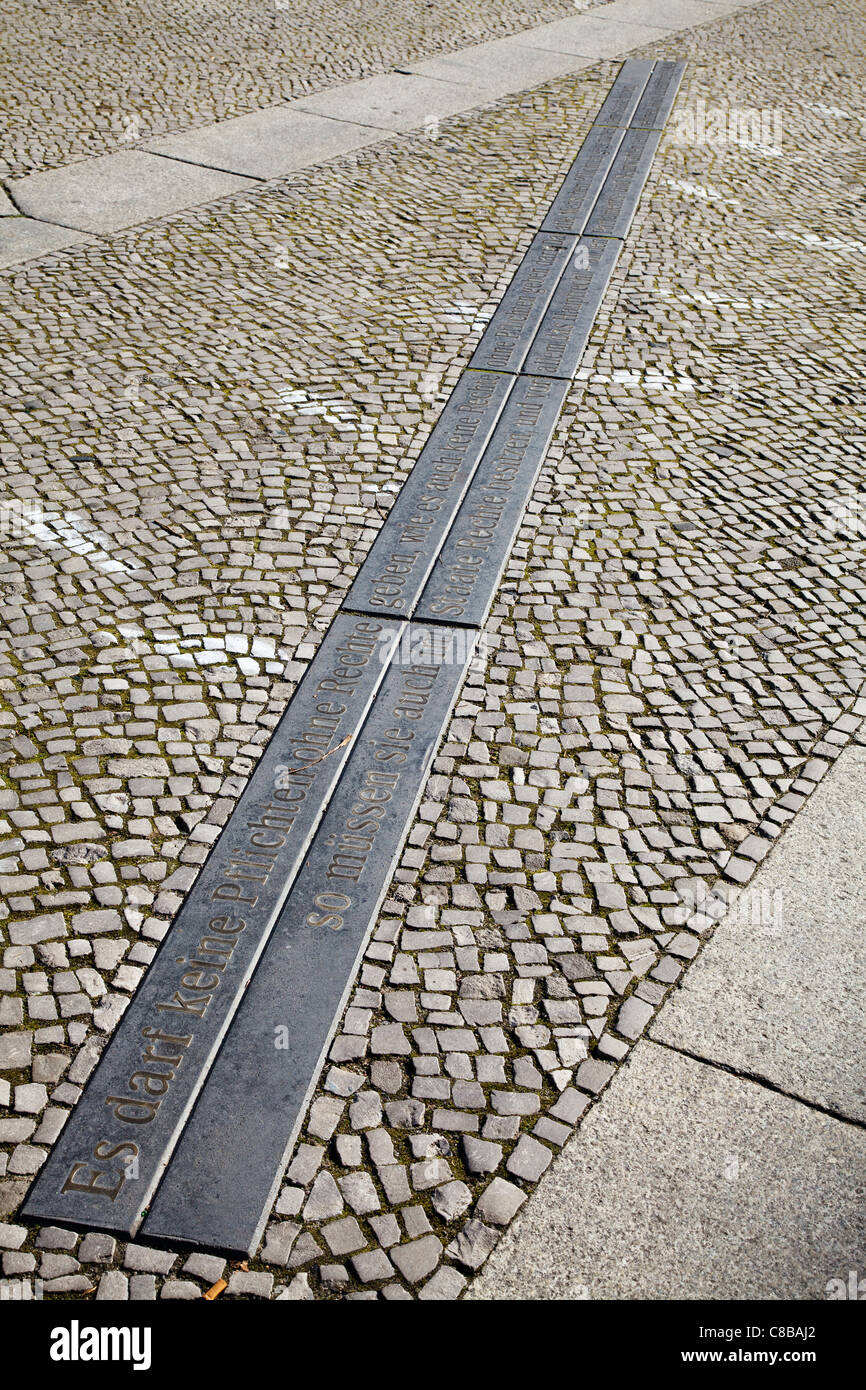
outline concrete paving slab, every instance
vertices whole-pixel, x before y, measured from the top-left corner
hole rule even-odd
[[[589,66],[595,59],[578,54],[527,46],[525,35],[482,44],[453,55],[445,55],[411,65],[412,72],[432,78],[454,82],[478,90],[478,100],[520,91]]]
[[[489,1259],[468,1295],[468,1299],[781,1300],[826,1298],[828,1282],[866,1264],[866,1198],[862,1181],[866,1136],[862,1129],[822,1114],[793,1099],[647,1041],[641,1041],[598,1105],[566,1146]]]
[[[18,211],[13,204],[5,190],[0,185],[0,216],[19,216]]]
[[[526,34],[523,40],[527,47],[584,55],[595,60],[620,56],[635,48],[666,37],[671,30],[659,25],[618,22],[607,17],[607,6],[603,16],[596,17],[594,12],[543,26]]]
[[[93,233],[108,233],[193,206],[232,192],[255,186],[252,180],[159,157],[140,150],[128,150],[86,160],[59,169],[40,172],[8,183],[22,213]]]
[[[400,132],[417,129],[430,120],[447,117],[467,109],[472,103],[465,86],[412,74],[389,73],[328,90],[303,99],[295,108],[334,119]]]
[[[4,268],[81,243],[92,241],[92,237],[82,232],[41,222],[22,216],[7,216],[0,223],[0,268]]]
[[[653,1028],[651,1037],[772,1082],[780,1088],[854,1119],[866,1121],[866,1080],[863,1065],[863,998],[866,991],[866,883],[862,870],[866,855],[866,748],[852,746],[844,751],[726,917]]]
[[[646,23],[671,29],[678,30],[721,18],[727,12],[741,7],[742,0],[615,0],[614,4],[604,8],[604,15],[619,23]]]
[[[239,174],[266,179],[276,178],[377,142],[384,138],[382,130],[316,115],[287,106],[269,108],[195,130],[151,141],[146,147],[149,151]]]

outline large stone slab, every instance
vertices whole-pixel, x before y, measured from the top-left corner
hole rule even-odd
[[[78,244],[91,242],[93,238],[88,234],[68,228],[57,226],[28,217],[5,215],[0,225],[0,269],[9,266],[67,249]]]
[[[386,625],[373,618],[337,615],[241,797],[21,1209],[27,1219],[133,1236],[270,934],[327,801],[346,762],[385,671],[384,664],[399,635],[399,624],[391,624],[391,639],[382,640]]]
[[[586,235],[591,236],[624,238],[628,232],[661,137],[661,131],[632,128],[626,132],[596,204],[586,226]]]
[[[631,121],[632,127],[662,130],[668,119],[678,92],[686,67],[685,62],[660,61],[656,64]]]
[[[627,127],[630,122],[653,71],[654,64],[652,60],[629,59],[624,62],[596,118],[596,125]]]
[[[468,1294],[469,1299],[550,1300],[826,1300],[828,1284],[866,1266],[866,1199],[862,1177],[866,1160],[866,1134],[862,1129],[829,1117],[789,1097],[643,1040],[555,1161],[496,1248]]]
[[[43,171],[9,181],[9,188],[22,213],[88,232],[109,233],[255,186],[253,180],[210,169],[204,169],[135,149],[85,159],[62,168]]]
[[[429,78],[458,83],[469,89],[466,99],[467,105],[478,103],[533,87],[591,65],[593,59],[577,54],[526,46],[529,35],[521,33],[510,37],[477,45],[451,53],[447,53],[410,65],[410,71]]]
[[[480,627],[484,621],[522,518],[525,506],[543,462],[569,383],[542,378],[520,377],[515,386],[418,604],[416,616],[426,621],[440,620]]]
[[[636,48],[667,37],[668,30],[658,25],[650,18],[646,23],[622,22],[610,16],[616,5],[606,5],[602,9],[571,18],[559,20],[527,32],[523,39],[528,46],[581,55],[594,59],[615,58]]]
[[[145,1238],[242,1255],[255,1250],[322,1061],[416,809],[434,752],[472,654],[471,643],[454,644],[454,634],[412,624],[388,673],[278,923],[145,1222]]]
[[[533,339],[576,244],[576,238],[541,232],[535,236],[484,333],[470,363],[472,367],[505,372],[516,372],[520,370]]]
[[[272,179],[381,141],[385,136],[382,130],[312,114],[290,105],[264,109],[208,126],[152,140],[147,147],[150,151],[243,175]]]
[[[342,604],[346,609],[397,617],[410,615],[494,429],[515,378],[509,375],[468,370],[462,375],[395,502]]]
[[[746,5],[739,0],[614,0],[613,4],[605,6],[604,13],[620,22],[635,24],[649,23],[670,30],[679,30],[724,17],[725,12],[745,7],[757,0],[746,0]]]
[[[863,1070],[863,1001],[866,983],[866,747],[852,747],[843,752],[724,919],[652,1029],[653,1037],[769,1082],[861,1124],[866,1122],[866,1087]]]
[[[621,249],[621,242],[613,239],[592,238],[587,236],[581,239],[576,252],[559,285],[524,364],[524,372],[569,379],[574,376]]]
[[[582,233],[609,171],[624,134],[624,129],[611,124],[606,126],[596,125],[591,128],[542,225],[542,231],[564,234],[578,235]]]
[[[444,118],[462,111],[472,104],[465,87],[446,81],[439,81],[418,75],[392,72],[368,78],[300,99],[295,108],[339,120],[371,126],[394,132],[402,132],[424,127],[430,120]]]

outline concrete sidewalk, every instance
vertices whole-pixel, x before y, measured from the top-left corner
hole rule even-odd
[[[467,1296],[476,1299],[741,1299],[774,1300],[843,1298],[866,1270],[866,1105],[862,1048],[866,951],[866,747],[847,748],[724,920],[656,1022],[524,1207]]]

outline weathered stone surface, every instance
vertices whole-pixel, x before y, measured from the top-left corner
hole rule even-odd
[[[473,1271],[481,1267],[495,1246],[499,1238],[499,1233],[479,1220],[470,1220],[463,1228],[459,1234],[446,1248],[446,1253],[460,1264]]]
[[[475,1213],[480,1220],[498,1225],[506,1225],[526,1199],[526,1193],[507,1180],[497,1177],[489,1183],[476,1204]]]
[[[427,1277],[440,1261],[442,1254],[442,1244],[435,1235],[430,1234],[405,1244],[393,1247],[390,1253],[391,1259],[408,1282],[414,1284]]]

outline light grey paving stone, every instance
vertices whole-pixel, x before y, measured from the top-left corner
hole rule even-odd
[[[651,1037],[769,1081],[784,1090],[859,1121],[866,1121],[866,1100],[862,1064],[862,1014],[855,1002],[866,993],[866,888],[862,868],[866,858],[866,748],[851,745],[840,756],[718,927],[698,960],[652,1026]]]
[[[435,1235],[429,1234],[403,1245],[392,1247],[390,1257],[408,1283],[416,1284],[429,1275],[439,1262],[442,1255],[442,1244]]]
[[[146,143],[147,150],[238,174],[267,179],[274,179],[302,168],[328,160],[387,138],[381,130],[313,114],[289,104],[265,109],[183,133],[163,137]]]
[[[823,1300],[829,1281],[866,1264],[866,1197],[862,1183],[850,1180],[866,1163],[866,1132],[776,1092],[643,1039],[607,1094],[563,1150],[468,1292],[471,1299],[601,1299]]]
[[[0,1223],[0,1249],[18,1250],[28,1236],[28,1231],[26,1227],[9,1223]]]
[[[20,215],[17,209],[12,202],[2,185],[0,185],[0,217],[6,217],[10,216],[15,217]]]
[[[525,1201],[527,1194],[514,1184],[496,1176],[482,1194],[476,1205],[475,1212],[476,1217],[486,1222],[492,1222],[496,1225],[507,1225]]]
[[[315,1297],[309,1283],[309,1276],[305,1274],[297,1274],[288,1285],[277,1297],[275,1301],[312,1301]]]
[[[11,1032],[0,1038],[0,1070],[23,1070],[30,1065],[32,1053],[32,1034],[24,1032]]]
[[[390,1278],[394,1275],[394,1268],[384,1251],[380,1249],[375,1249],[371,1251],[361,1253],[352,1257],[351,1262],[357,1276],[363,1283],[367,1283]]]
[[[221,1257],[197,1252],[188,1257],[182,1268],[182,1272],[198,1278],[211,1285],[222,1277],[226,1263]]]
[[[287,1267],[293,1269],[308,1263],[314,1259],[320,1258],[322,1254],[322,1247],[309,1232],[305,1232],[298,1239],[287,1261]]]
[[[124,1268],[136,1271],[164,1275],[168,1274],[174,1264],[177,1257],[173,1252],[158,1250],[145,1246],[133,1244],[127,1244],[123,1262]]]
[[[465,1267],[473,1271],[480,1268],[495,1247],[500,1237],[500,1233],[478,1220],[473,1219],[466,1224],[455,1239],[446,1247],[446,1253]]]
[[[92,1286],[91,1281],[87,1275],[68,1275],[42,1281],[42,1288],[44,1293],[53,1293],[68,1294],[89,1292]]]
[[[80,1268],[79,1262],[73,1257],[68,1255],[50,1253],[44,1255],[40,1263],[40,1276],[44,1279],[52,1279],[79,1272]]]
[[[483,1174],[495,1170],[502,1158],[502,1145],[467,1135],[462,1138],[461,1143],[465,1160],[470,1172]]]
[[[604,14],[617,22],[639,24],[649,23],[653,25],[675,30],[683,29],[714,19],[722,18],[727,10],[735,10],[739,6],[729,0],[614,0],[613,4],[605,8]]]
[[[543,1144],[524,1133],[506,1164],[507,1171],[527,1181],[537,1181],[551,1163],[553,1156],[552,1151]]]
[[[339,1186],[343,1196],[350,1207],[359,1215],[364,1215],[376,1212],[381,1208],[381,1202],[372,1179],[367,1172],[350,1173],[339,1180]]]
[[[654,1014],[654,1009],[650,1004],[631,995],[622,1006],[618,1014],[615,1027],[617,1031],[625,1037],[636,1040]]]
[[[149,1274],[132,1275],[129,1282],[129,1295],[130,1301],[156,1301],[156,1277]]]
[[[363,1249],[367,1242],[357,1221],[351,1216],[338,1221],[334,1222],[323,1228],[322,1232],[332,1252],[336,1256],[346,1255]]]
[[[614,58],[631,50],[665,37],[667,29],[653,23],[624,23],[608,17],[614,6],[605,6],[603,16],[590,13],[540,26],[524,36],[527,46],[583,55],[592,59]]]
[[[527,42],[528,34],[522,34],[473,46],[409,65],[409,70],[420,75],[459,84],[465,88],[467,106],[511,93],[522,91],[590,65],[593,60],[578,53],[559,52],[554,48],[530,47]]]
[[[342,1214],[344,1207],[343,1198],[331,1173],[325,1170],[318,1174],[309,1197],[305,1205],[303,1214],[305,1220],[317,1221]]]
[[[238,1270],[231,1275],[226,1293],[230,1295],[239,1295],[266,1298],[270,1297],[274,1281],[273,1276],[263,1272],[244,1271]]]
[[[127,1301],[129,1297],[129,1282],[127,1276],[118,1270],[107,1270],[100,1279],[96,1295],[96,1301]]]
[[[86,233],[71,228],[56,226],[27,216],[5,217],[0,224],[0,269],[59,251],[79,244],[92,242],[94,238]]]
[[[59,1227],[48,1226],[42,1228],[36,1240],[36,1247],[41,1250],[74,1250],[78,1238],[75,1233]]]
[[[190,1280],[174,1279],[168,1279],[163,1285],[160,1291],[160,1299],[171,1300],[187,1300],[200,1299],[203,1295],[201,1286]]]
[[[432,1194],[432,1203],[434,1208],[443,1220],[450,1221],[455,1219],[468,1209],[472,1202],[472,1193],[469,1187],[461,1181],[455,1180],[435,1189]]]
[[[418,1294],[419,1301],[447,1301],[454,1300],[460,1296],[467,1283],[467,1278],[451,1266],[442,1266],[421,1289]]]
[[[43,171],[9,182],[11,193],[23,213],[87,232],[109,233],[255,186],[252,180],[159,157],[141,150],[127,150],[84,160],[60,169]]]
[[[393,1283],[386,1286],[380,1291],[382,1297],[389,1301],[412,1301],[412,1296],[401,1284]]]
[[[267,1237],[262,1251],[261,1258],[264,1263],[269,1264],[287,1265],[294,1242],[301,1228],[297,1223],[286,1221],[269,1226],[266,1233]],[[220,1277],[221,1272],[214,1276],[211,1282]],[[189,1262],[183,1267],[186,1271]],[[189,1272],[196,1273],[195,1269]]]
[[[91,1262],[109,1264],[114,1258],[116,1247],[116,1242],[111,1236],[100,1233],[88,1233],[83,1240],[78,1252],[78,1258],[83,1263]]]
[[[340,120],[396,132],[407,131],[423,127],[426,123],[458,113],[468,107],[466,88],[458,85],[421,76],[387,73],[306,97],[298,102],[296,109]]]
[[[600,1061],[593,1057],[582,1062],[575,1075],[575,1083],[581,1088],[593,1093],[600,1091],[608,1083],[614,1072],[614,1068],[612,1064]]]

